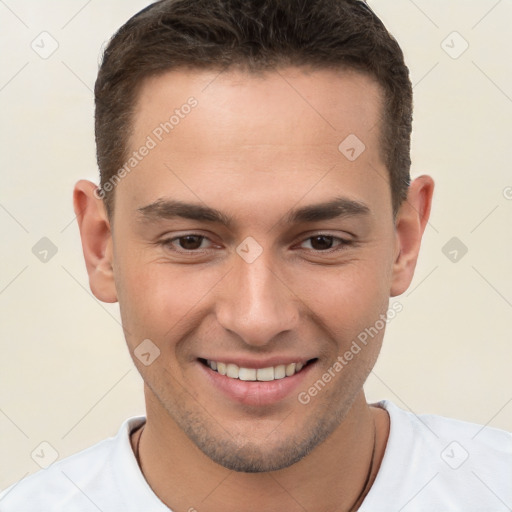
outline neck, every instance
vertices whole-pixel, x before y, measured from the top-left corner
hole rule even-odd
[[[285,469],[264,473],[243,473],[231,471],[217,464],[202,453],[170,418],[164,425],[153,417],[150,406],[142,437],[139,430],[132,438],[133,447],[138,447],[139,463],[147,481],[160,500],[173,510],[199,510],[206,509],[212,512],[237,512],[241,509],[248,511],[256,510],[279,511],[285,509],[291,512],[307,510],[325,511],[330,510],[346,511],[357,510],[375,479],[383,457],[389,431],[389,418],[385,410],[369,407],[362,392],[343,421],[328,439],[319,445],[305,458]]]

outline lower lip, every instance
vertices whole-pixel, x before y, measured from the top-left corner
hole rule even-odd
[[[210,383],[216,388],[232,400],[241,404],[253,406],[264,406],[274,404],[291,395],[293,391],[299,387],[316,362],[314,361],[305,366],[302,370],[292,376],[267,382],[253,381],[244,381],[227,377],[222,375],[200,362],[198,363]]]

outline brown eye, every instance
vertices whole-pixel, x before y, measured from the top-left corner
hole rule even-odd
[[[349,246],[353,245],[353,241],[345,239],[332,235],[319,233],[306,239],[300,244],[301,248],[314,253],[326,252],[328,254],[335,251],[340,251],[345,249]]]
[[[189,235],[180,237],[175,240],[179,243],[179,247],[185,250],[196,250],[200,248],[205,237],[198,235]]]
[[[335,238],[331,236],[320,235],[309,238],[310,244],[312,249],[321,251],[330,249],[333,247],[334,239]]]

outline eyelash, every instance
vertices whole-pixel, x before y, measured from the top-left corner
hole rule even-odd
[[[158,242],[158,245],[168,248],[173,251],[183,254],[203,254],[211,248],[203,249],[197,249],[189,250],[181,248],[172,248],[173,243],[188,237],[197,237],[202,239],[201,243],[206,240],[212,241],[207,236],[200,234],[191,232],[175,237],[162,240]],[[320,254],[329,254],[333,252],[344,250],[345,248],[354,244],[354,241],[346,239],[325,233],[319,233],[304,239],[300,244],[302,244],[315,238],[324,237],[332,239],[333,243],[338,242],[335,246],[324,250],[306,249],[302,248],[303,250],[310,251]]]

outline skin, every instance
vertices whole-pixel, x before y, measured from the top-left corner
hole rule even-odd
[[[413,180],[407,197],[394,219],[388,175],[379,147],[381,89],[372,79],[357,72],[287,68],[257,76],[233,69],[225,72],[176,70],[144,82],[136,107],[130,151],[138,149],[157,126],[192,95],[199,103],[116,187],[113,219],[108,218],[102,201],[94,196],[95,184],[80,180],[73,193],[91,289],[99,300],[119,303],[127,344],[132,353],[142,340],[151,339],[161,354],[149,367],[133,359],[145,382],[147,420],[139,444],[142,473],[158,497],[176,512],[192,509],[215,511],[350,510],[362,490],[369,471],[375,434],[375,457],[370,484],[375,478],[384,453],[389,429],[388,413],[367,404],[362,387],[380,352],[383,329],[305,406],[296,399],[299,391],[307,391],[348,349],[358,334],[373,325],[389,307],[389,298],[403,293],[411,283],[425,226],[429,218],[434,183],[428,175]],[[315,359],[299,388],[273,404],[240,404],[212,387],[198,358],[222,361],[227,357],[255,360],[275,358]],[[367,212],[326,219],[290,222],[290,213],[300,208],[329,202],[338,197],[365,205]],[[231,218],[231,224],[158,215],[162,209],[147,206],[159,201],[175,200],[213,208]],[[339,143],[352,133],[365,143],[366,150],[352,163],[338,149]],[[262,254],[249,264],[235,250],[249,235],[262,247]],[[186,251],[178,238],[191,233],[207,237],[190,239],[200,248]],[[140,431],[133,434],[133,443],[139,442]]]

